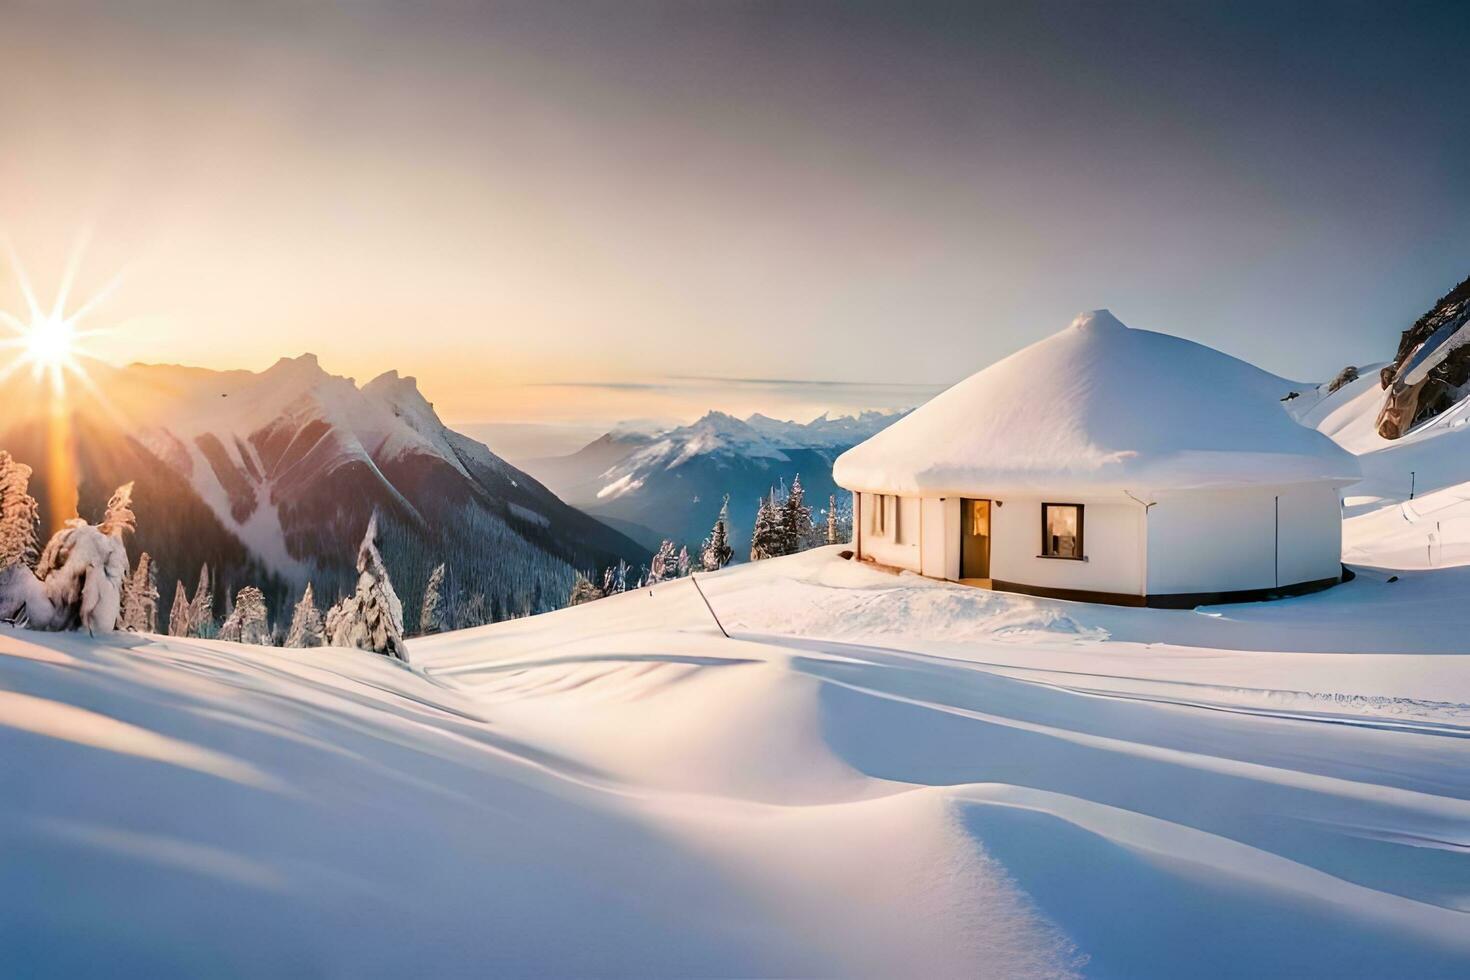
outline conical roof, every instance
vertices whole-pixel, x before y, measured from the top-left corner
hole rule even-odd
[[[1160,491],[1328,481],[1344,485],[1360,478],[1356,459],[1325,436],[1294,421],[1279,402],[1291,385],[1278,377],[1219,351],[1178,337],[1126,327],[1105,309],[1078,315],[1069,327],[988,367],[940,394],[910,415],[840,456],[834,467],[835,482],[850,490],[933,496],[1020,493],[1070,494],[1124,492],[1144,500]]]

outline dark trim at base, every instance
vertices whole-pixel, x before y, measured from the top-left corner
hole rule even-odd
[[[1126,606],[1146,606],[1145,597],[1140,595],[1071,589],[1063,589],[992,580],[991,589],[1046,598],[1098,603]]]
[[[1203,605],[1255,602],[1304,595],[1324,590],[1342,582],[1351,581],[1356,575],[1344,565],[1341,576],[1277,587],[1223,592],[1212,592],[1142,595],[1070,589],[1060,589],[994,580],[991,587],[996,590],[1047,598],[1125,606],[1173,609],[1188,609]]]

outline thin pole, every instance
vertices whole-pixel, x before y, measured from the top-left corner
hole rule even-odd
[[[696,576],[692,574],[689,577],[718,627],[725,638],[731,638],[729,633],[724,627],[698,582]]]

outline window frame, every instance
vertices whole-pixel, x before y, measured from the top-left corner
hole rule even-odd
[[[1040,534],[1041,538],[1041,549],[1037,557],[1047,559],[1069,561],[1088,561],[1085,549],[1085,507],[1082,503],[1062,502],[1045,502],[1041,504]],[[1076,555],[1065,555],[1048,553],[1049,540],[1048,527],[1049,508],[1075,507],[1077,517],[1076,524]]]

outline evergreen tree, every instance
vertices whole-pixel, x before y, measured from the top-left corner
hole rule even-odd
[[[471,628],[480,626],[492,621],[492,616],[487,610],[486,598],[483,593],[476,592],[470,595],[460,611],[459,628]]]
[[[603,591],[579,572],[569,598],[569,605],[574,606],[605,597]]]
[[[812,544],[813,536],[813,527],[811,509],[804,504],[804,492],[798,474],[794,479],[790,489],[782,503],[780,525],[782,554],[794,554],[804,550]]]
[[[120,540],[124,532],[136,532],[136,517],[131,508],[133,487],[135,483],[131,481],[117,488],[107,503],[103,520],[99,526],[99,530]]]
[[[245,586],[238,592],[234,607],[219,629],[218,639],[258,645],[268,645],[270,637],[265,600],[261,590],[253,586]]]
[[[728,504],[729,498],[727,493],[724,499],[721,509],[710,535],[703,547],[701,557],[702,567],[707,571],[716,571],[726,566],[733,558],[734,553],[728,537]]]
[[[779,519],[779,512],[773,493],[761,498],[753,527],[750,556],[752,561],[762,560],[782,554],[782,530]]]
[[[440,562],[432,571],[427,583],[421,607],[419,631],[421,635],[428,635],[442,632],[445,627],[445,614],[442,592],[446,565]]]
[[[827,527],[826,544],[831,545],[839,543],[836,498],[835,494],[829,497],[829,504],[827,512]]]
[[[176,590],[170,614],[168,632],[170,636],[181,637],[188,636],[190,632],[191,614],[191,605],[188,599],[186,591],[181,580],[176,580]]]
[[[210,583],[210,574],[207,562],[201,566],[200,578],[194,596],[190,602],[188,635],[194,637],[207,638],[215,635],[214,608],[214,598]]]
[[[379,549],[378,514],[374,511],[359,549],[356,566],[359,576],[355,592],[334,607],[328,623],[330,645],[354,647],[408,662],[408,655],[404,641],[401,603],[393,587]]]
[[[300,601],[296,604],[284,646],[292,648],[313,648],[323,646],[325,627],[322,615],[315,604],[312,584],[308,583]]]
[[[8,452],[0,449],[0,570],[18,562],[34,568],[39,554],[39,510],[36,500],[28,494],[28,483],[33,471],[29,466],[14,460]]]
[[[139,557],[138,564],[129,579],[129,586],[125,593],[121,624],[121,628],[129,631],[153,633],[157,631],[157,601],[159,597],[156,580],[156,570],[150,555],[144,551]]]
[[[665,539],[656,553],[652,556],[645,582],[651,585],[677,576],[678,561],[673,542]]]
[[[692,561],[686,545],[681,547],[676,560],[676,573],[679,578],[690,576],[692,569]]]

